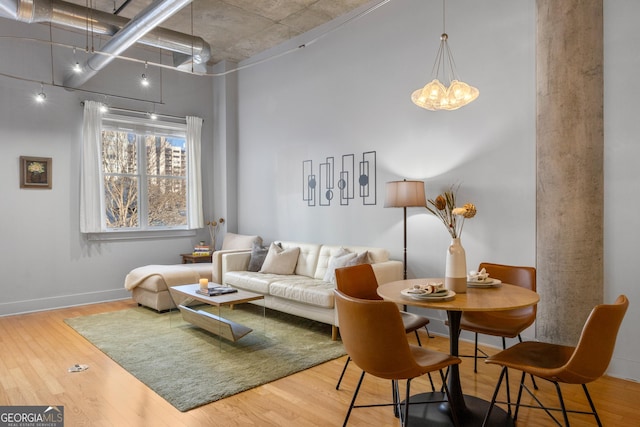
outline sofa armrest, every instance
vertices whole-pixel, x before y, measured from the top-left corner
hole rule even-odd
[[[219,283],[225,284],[224,276],[227,272],[232,271],[247,271],[249,264],[251,256],[251,251],[246,252],[234,252],[223,254],[222,259],[222,281]]]
[[[378,285],[380,285],[391,282],[401,280],[403,279],[403,262],[396,260],[390,260],[386,261],[372,264],[373,269],[377,279]]]
[[[222,283],[223,273],[223,269],[222,265],[223,259],[223,255],[233,253],[242,252],[246,252],[251,253],[251,249],[230,249],[226,250],[220,250],[212,252],[212,282],[220,284]]]

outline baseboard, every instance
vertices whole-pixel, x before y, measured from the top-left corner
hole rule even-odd
[[[131,298],[130,292],[124,289],[113,289],[109,290],[67,295],[49,297],[18,301],[6,302],[0,303],[0,316],[6,316],[69,307]]]

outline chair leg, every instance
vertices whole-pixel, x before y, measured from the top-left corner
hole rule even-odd
[[[535,378],[533,375],[530,375],[532,382],[533,385],[535,390],[538,390],[538,387],[536,383]],[[519,342],[523,342],[522,338],[520,334],[518,334],[518,336]]]
[[[432,392],[435,392],[435,387],[431,374],[432,373],[428,373],[428,376],[431,387],[432,388]]]
[[[425,325],[424,327],[427,334],[428,338],[434,338],[434,336],[430,334],[428,327]]]
[[[503,380],[507,369],[507,367],[503,367],[500,374],[498,382],[494,391],[490,405],[485,415],[485,417],[483,421],[482,426],[483,427],[487,426],[488,421],[492,411],[495,405],[497,396]]]
[[[555,382],[554,382],[561,407],[563,415],[565,422],[565,426],[568,427],[570,426],[568,416],[563,398],[559,383]]]
[[[508,399],[509,403],[510,401],[510,390],[509,375],[508,368],[505,372],[505,379],[506,391]],[[503,350],[506,349],[506,341],[505,337],[501,337],[502,339]],[[508,413],[511,414],[511,408],[509,404],[508,409]]]
[[[409,419],[410,389],[411,379],[407,379],[406,384],[406,393],[404,407],[404,414],[401,419],[401,426],[403,427],[407,427],[409,424]]]
[[[342,380],[344,376],[348,365],[351,359],[350,356],[348,356],[338,381],[336,385],[336,390],[339,390],[340,385]]]
[[[347,413],[342,427],[346,427],[349,418],[352,410],[354,407],[357,395],[365,375],[365,371],[363,371],[361,375],[355,390]]]
[[[478,349],[478,332],[474,333],[475,337],[474,354],[474,373],[477,373],[477,369]]]
[[[392,387],[392,395],[394,411],[394,415],[396,418],[400,418],[399,404],[400,406],[399,389],[398,380],[393,380],[391,381]]]
[[[599,427],[602,427],[602,424],[598,415],[595,407],[588,391],[586,384],[582,384],[583,389],[591,408],[593,412],[593,414],[596,419],[597,423]]]
[[[526,375],[523,371],[521,378],[520,383],[517,400],[516,403],[516,409],[513,417],[514,421],[514,423],[517,418],[519,410],[522,394],[523,391],[525,386],[524,383],[526,376]],[[509,397],[509,403],[510,401],[510,395]],[[510,412],[510,406],[509,408],[509,414]]]
[[[450,367],[448,366],[444,375],[442,374],[442,370],[440,370],[441,374],[441,376],[443,376],[442,381],[442,386],[440,390],[440,392],[444,392],[444,385],[446,384],[450,369]]]
[[[432,377],[430,373],[428,373],[428,376],[433,393],[434,391],[435,393],[435,388],[434,383]],[[419,346],[422,347],[421,341],[418,332],[418,330],[415,330],[415,335]],[[427,330],[427,334],[429,334],[428,329]],[[426,325],[425,328],[426,330]]]

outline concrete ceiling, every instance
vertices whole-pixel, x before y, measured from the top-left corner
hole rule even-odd
[[[214,64],[224,60],[239,62],[332,20],[369,2],[370,0],[195,0],[163,23],[161,27],[200,37],[210,44],[212,56],[208,64]],[[119,16],[131,18],[153,1],[151,0],[101,0],[93,0],[89,3],[85,0],[67,0],[68,2],[91,7],[107,13],[112,13],[122,7]]]

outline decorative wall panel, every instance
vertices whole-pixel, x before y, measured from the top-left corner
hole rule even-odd
[[[337,198],[340,206],[346,206],[356,198],[356,165],[355,154],[346,154],[341,156],[340,169],[336,172],[335,157],[328,157],[318,164],[317,174],[314,169],[312,160],[303,160],[302,165],[302,199],[310,206],[331,206],[333,200]],[[358,190],[358,196],[361,200],[363,205],[376,205],[377,199],[376,152],[370,151],[362,153],[362,160],[358,162],[357,180]]]

